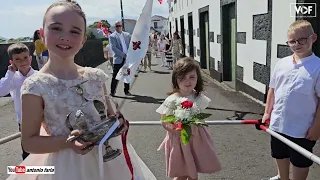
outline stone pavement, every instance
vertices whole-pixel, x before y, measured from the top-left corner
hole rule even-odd
[[[217,153],[221,161],[223,169],[221,172],[211,175],[200,175],[199,180],[259,180],[266,177],[275,175],[276,171],[273,160],[270,157],[269,141],[270,137],[266,132],[256,130],[253,125],[216,125],[209,128],[211,134],[215,142]],[[131,92],[134,96],[125,96],[123,92],[123,83],[119,83],[116,100],[120,105],[123,113],[129,121],[155,121],[159,120],[159,115],[155,111],[167,96],[166,94],[170,89],[171,79],[170,75],[171,71],[159,66],[161,60],[153,58],[153,71],[141,72],[131,85]],[[237,92],[226,90],[213,82],[209,78],[205,78],[206,81],[205,94],[212,99],[208,108],[206,111],[213,114],[210,120],[256,119],[261,118],[263,111],[263,107],[254,101]],[[159,180],[166,180],[165,173],[164,151],[156,151],[165,136],[165,130],[160,126],[131,126],[129,133],[129,141],[136,150],[138,154]],[[6,179],[6,165],[16,165],[21,162],[20,151],[21,153],[19,139],[0,146],[0,179]],[[14,117],[12,104],[11,103],[0,107],[0,138],[14,133],[18,131]],[[309,180],[319,179],[320,175],[319,166],[314,165],[311,169]],[[104,63],[98,67],[106,71],[111,78],[112,75]],[[320,157],[320,148],[318,143],[314,153]],[[110,81],[106,84],[110,86]]]

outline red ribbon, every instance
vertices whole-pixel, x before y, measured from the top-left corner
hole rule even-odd
[[[129,128],[129,121],[125,120],[126,125],[127,123],[128,128],[125,132],[121,134],[123,149],[124,156],[128,167],[130,171],[132,176],[131,180],[134,180],[133,166],[131,162],[130,156],[127,148],[127,135]]]

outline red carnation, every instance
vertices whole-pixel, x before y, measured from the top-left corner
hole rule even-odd
[[[193,102],[191,101],[185,100],[187,101],[183,101],[181,104],[182,108],[187,109],[194,107],[193,106]]]
[[[182,130],[182,126],[184,125],[180,122],[176,122],[174,125],[174,129],[180,131]]]

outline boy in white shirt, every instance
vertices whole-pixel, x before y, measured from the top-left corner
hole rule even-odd
[[[0,96],[5,96],[10,93],[14,103],[16,116],[19,127],[19,131],[21,131],[21,97],[20,90],[23,83],[26,78],[32,75],[38,71],[33,70],[31,66],[32,56],[29,55],[29,51],[28,47],[24,44],[20,43],[16,43],[9,46],[7,51],[10,59],[10,64],[6,73],[5,77],[1,78],[0,83]],[[30,153],[25,152],[22,147],[23,154],[22,152],[22,158],[25,159]]]
[[[294,54],[279,60],[274,69],[270,82],[265,112],[262,122],[270,118],[270,124],[269,128],[309,151],[312,152],[314,146],[320,135],[320,108],[319,104],[320,90],[320,58],[314,55],[312,48],[313,43],[317,40],[317,36],[314,32],[310,22],[303,20],[298,20],[291,24],[288,31],[288,39],[287,43],[290,47]],[[271,149],[272,157],[275,158],[278,170],[278,175],[268,180],[289,180],[290,161],[292,165],[292,170],[293,180],[306,180],[308,175],[309,169],[313,162],[275,138],[271,136]]]

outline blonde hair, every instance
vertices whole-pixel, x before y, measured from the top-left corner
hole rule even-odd
[[[288,32],[292,32],[297,30],[300,29],[306,29],[312,33],[314,33],[313,27],[312,27],[311,23],[306,20],[298,20],[294,22],[289,26],[288,31]]]

